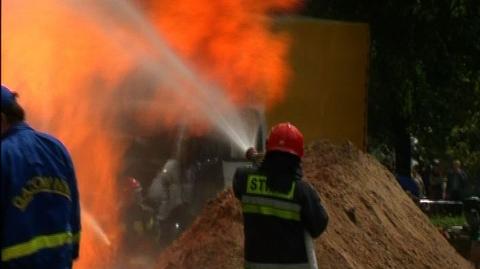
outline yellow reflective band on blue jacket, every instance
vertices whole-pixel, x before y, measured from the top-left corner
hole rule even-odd
[[[291,220],[300,221],[300,212],[296,211],[281,209],[270,206],[265,205],[251,204],[243,203],[242,207],[243,209],[243,213],[248,213],[259,214],[269,216],[274,216],[280,218]]]
[[[14,259],[19,258],[30,255],[38,251],[49,248],[53,248],[62,246],[67,244],[71,244],[78,243],[80,238],[80,233],[73,234],[69,232],[38,236],[26,242],[3,248],[1,251],[1,257],[2,263]]]
[[[292,184],[290,190],[286,193],[282,193],[273,191],[268,188],[266,182],[267,184],[267,179],[265,176],[257,175],[249,175],[247,181],[246,193],[266,196],[280,198],[289,200],[293,200],[294,193],[295,189],[295,182],[292,182]]]

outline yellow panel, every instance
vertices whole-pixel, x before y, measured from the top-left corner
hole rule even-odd
[[[337,143],[350,140],[361,149],[365,149],[367,114],[366,94],[369,53],[369,29],[367,24],[342,22],[301,18],[278,19],[276,27],[281,31],[286,31],[291,36],[292,44],[290,55],[292,74],[284,101],[271,109],[267,114],[267,120],[269,125],[284,121],[290,121],[299,127],[304,134],[307,142],[317,139],[328,139]]]

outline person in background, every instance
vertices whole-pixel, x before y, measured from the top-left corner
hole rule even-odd
[[[432,165],[432,169],[430,177],[430,185],[429,187],[430,199],[434,200],[438,200],[445,199],[446,197],[446,184],[447,180],[443,174],[440,164],[440,162],[438,159],[435,159]]]
[[[462,201],[468,184],[468,179],[466,174],[461,167],[461,162],[458,160],[454,160],[452,163],[452,168],[448,174],[448,178],[446,190],[446,196],[448,200]]]
[[[429,189],[430,183],[430,178],[432,169],[432,165],[425,162],[421,162],[419,166],[420,166],[420,175],[423,180],[424,184],[425,197],[430,197]]]
[[[382,164],[392,173],[395,179],[399,184],[403,190],[407,193],[408,196],[412,198],[412,200],[416,201],[420,198],[419,193],[419,187],[412,177],[410,176],[402,175],[396,172],[396,167],[395,160],[391,158],[386,158],[382,160]]]
[[[24,121],[25,115],[23,108],[16,102],[16,95],[2,84],[1,89],[1,169],[0,192],[0,237],[1,259],[0,268],[37,269],[63,269],[72,268],[73,260],[79,256],[80,225],[80,214],[79,197],[73,163],[67,150],[61,142],[50,135],[38,132],[33,129]]]
[[[470,251],[469,260],[473,262],[476,268],[480,268],[480,198],[476,196],[470,196],[463,201],[463,207],[465,220],[466,220],[470,238]]]
[[[399,174],[395,174],[395,178],[400,185],[403,190],[415,201],[416,201],[420,198],[419,191],[419,187],[415,180],[409,176],[404,176]]]
[[[146,205],[143,196],[141,183],[135,177],[126,177],[122,191],[122,198],[119,204],[120,212],[121,212],[125,231],[125,240],[131,243],[140,241],[145,234],[151,227],[153,224],[153,209]]]
[[[423,198],[426,196],[425,189],[425,185],[423,180],[419,172],[420,168],[418,163],[415,163],[412,168],[412,174],[411,176],[412,178],[415,182],[418,187],[418,196],[419,198]]]
[[[472,194],[478,196],[480,196],[480,175],[477,175],[477,177],[472,177],[475,179],[472,182]]]
[[[259,167],[252,167],[238,168],[234,176],[233,187],[235,196],[241,201],[243,212],[245,244],[245,268],[318,268],[312,242],[312,238],[318,237],[326,229],[328,222],[328,216],[320,201],[319,196],[312,186],[302,179],[301,160],[304,152],[303,145],[303,136],[297,128],[289,123],[282,123],[273,127],[267,140],[266,146],[267,152],[263,161]]]

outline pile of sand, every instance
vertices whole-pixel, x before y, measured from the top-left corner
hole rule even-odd
[[[369,268],[450,268],[474,268],[457,253],[403,191],[389,172],[372,157],[359,151],[349,144],[337,146],[324,142],[316,142],[308,148],[304,162],[305,176],[320,194],[324,205],[329,213],[330,221],[328,228],[315,242],[318,261],[321,268],[350,268],[354,269]],[[242,268],[243,256],[243,232],[240,208],[231,191],[225,191],[207,206],[192,227],[159,256],[157,269],[178,268],[227,269]]]

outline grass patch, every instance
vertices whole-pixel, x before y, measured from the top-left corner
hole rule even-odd
[[[453,226],[461,226],[467,223],[464,216],[462,215],[457,216],[441,215],[433,215],[435,216],[430,216],[430,220],[434,226],[441,228],[447,228]]]

